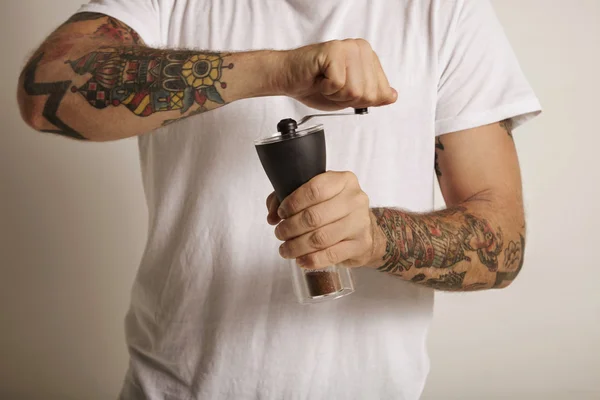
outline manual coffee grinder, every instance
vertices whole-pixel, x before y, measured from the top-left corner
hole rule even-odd
[[[301,126],[314,117],[326,117],[368,114],[368,108],[354,109],[354,113],[335,113],[317,114],[305,116],[298,122],[290,118],[281,120],[277,125],[278,133],[254,142],[259,158],[280,202],[290,194],[316,176],[326,171],[326,145],[324,127],[320,124],[308,127]],[[297,265],[294,259],[291,266],[294,290],[299,302],[303,304],[323,302],[339,298],[352,293],[355,289],[352,274],[349,268],[337,265],[315,270],[306,269]]]

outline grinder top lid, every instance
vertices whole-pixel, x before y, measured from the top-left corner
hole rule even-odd
[[[299,130],[297,122],[294,119],[288,118],[280,121],[277,125],[278,133],[272,135],[265,138],[258,139],[254,141],[254,145],[262,145],[274,143],[297,138],[321,131],[323,130],[323,125],[321,124],[316,125]]]
[[[305,116],[298,122],[295,120],[290,118],[282,119],[277,125],[277,133],[268,137],[260,139],[254,141],[255,146],[269,144],[283,141],[297,138],[311,134],[323,130],[323,125],[319,124],[314,126],[298,130],[298,126],[302,125],[312,118],[319,117],[328,117],[354,115],[364,115],[368,114],[368,108],[357,108],[351,113],[344,112],[340,113],[334,113],[314,114]]]

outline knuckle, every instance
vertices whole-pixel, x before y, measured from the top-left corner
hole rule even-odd
[[[368,104],[370,105],[372,104],[376,104],[378,100],[378,96],[377,95],[373,93],[374,92],[370,90],[366,92],[366,93],[363,97],[363,101]]]
[[[338,252],[332,248],[330,247],[325,250],[325,255],[328,261],[332,264],[336,264],[340,261]]]
[[[305,194],[308,201],[312,202],[316,202],[319,200],[320,196],[320,190],[319,186],[315,183],[314,182],[307,185]]]
[[[313,210],[314,209],[309,208],[302,212],[301,220],[303,224],[306,228],[315,228],[319,226],[320,222],[320,217],[318,213]]]
[[[290,196],[287,202],[286,208],[289,214],[292,215],[296,214],[298,209],[299,209],[299,202],[294,195],[290,195]]]
[[[321,248],[325,246],[328,242],[328,235],[324,232],[321,230],[319,230],[314,232],[310,235],[309,240],[312,246],[316,248]]]
[[[356,41],[356,43],[360,46],[364,48],[371,48],[371,46],[369,42],[363,38],[357,38]]]
[[[333,48],[339,48],[341,44],[342,46],[343,41],[338,39],[334,39],[334,40],[329,41],[324,44],[325,45],[327,49],[331,50]]]
[[[362,96],[362,92],[359,88],[351,86],[346,89],[346,93],[347,97],[352,98],[352,99],[359,98]]]
[[[345,171],[344,173],[343,171],[343,176],[346,181],[350,183],[358,183],[358,179],[356,175],[351,171]]]
[[[357,197],[359,204],[359,205],[366,206],[368,207],[370,203],[370,200],[368,196],[364,191],[360,191]]]
[[[336,91],[336,92],[340,90],[344,87],[345,83],[345,82],[342,78],[342,77],[336,75],[329,79],[330,83],[330,86],[331,90]]]

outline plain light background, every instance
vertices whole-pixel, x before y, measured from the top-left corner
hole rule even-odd
[[[522,165],[529,230],[525,266],[517,282],[506,290],[476,294],[438,294],[429,342],[432,369],[423,399],[600,399],[600,266],[598,260],[600,241],[600,186],[598,114],[600,87],[600,0],[494,0],[494,5],[525,71],[544,107],[544,114],[515,133]],[[17,76],[28,53],[55,27],[75,11],[82,0],[2,1],[0,55],[0,278],[0,399],[112,399],[117,395],[127,363],[122,321],[128,305],[130,289],[146,239],[146,216],[135,139],[106,144],[84,144],[34,132],[21,122],[15,98]]]

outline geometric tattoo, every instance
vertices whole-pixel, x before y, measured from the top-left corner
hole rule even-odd
[[[384,263],[378,270],[393,273],[407,271],[413,268],[437,268],[442,269],[449,268],[462,261],[471,261],[472,254],[478,256],[479,261],[487,267],[489,271],[494,272],[498,270],[498,256],[501,252],[503,247],[503,240],[501,228],[494,229],[485,219],[478,218],[466,212],[465,208],[458,207],[430,215],[415,216],[386,208],[372,209],[378,224],[387,238],[386,252],[383,259]],[[452,215],[454,219],[445,218]]]
[[[27,94],[32,96],[39,95],[49,95],[42,112],[43,117],[57,128],[56,130],[44,130],[44,132],[60,134],[74,139],[87,140],[83,136],[74,130],[65,123],[56,115],[60,104],[72,81],[63,81],[48,83],[35,83],[35,73],[38,65],[44,54],[40,53],[29,62],[24,71],[24,89]]]

